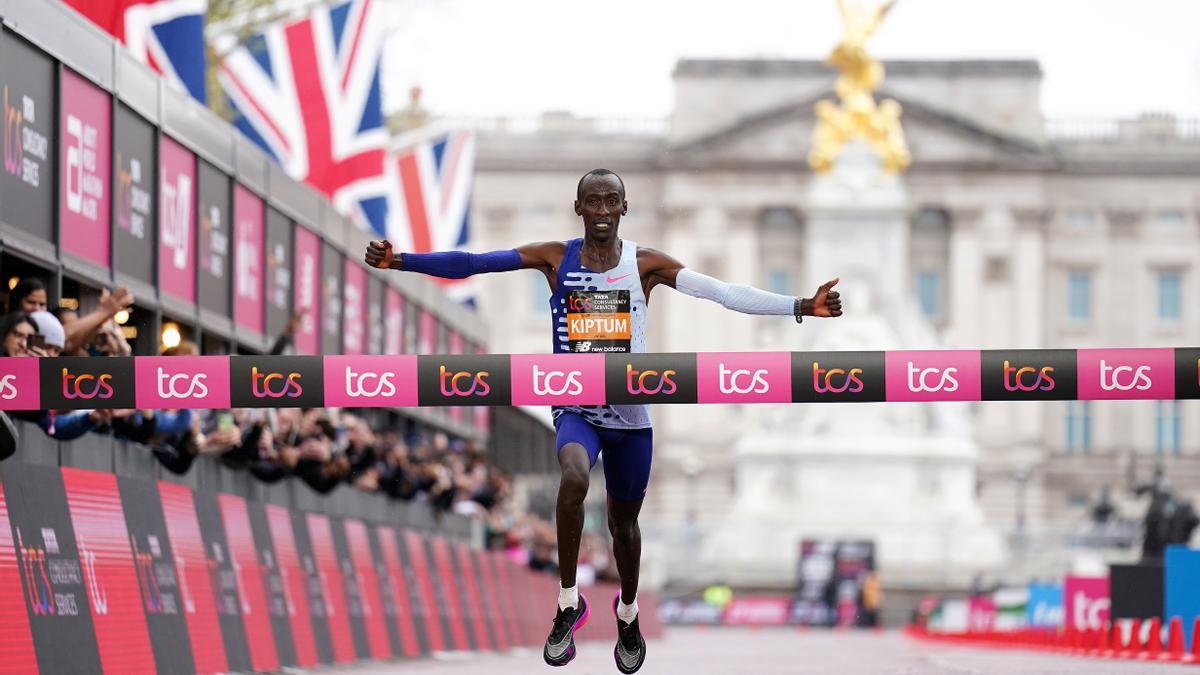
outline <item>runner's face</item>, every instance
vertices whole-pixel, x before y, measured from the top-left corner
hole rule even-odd
[[[621,195],[621,184],[615,175],[591,175],[584,183],[581,198],[575,202],[575,213],[583,218],[585,234],[588,238],[598,241],[607,241],[615,239],[620,219],[627,211],[627,203]]]

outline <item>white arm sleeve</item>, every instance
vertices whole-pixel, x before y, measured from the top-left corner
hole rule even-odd
[[[741,284],[732,284],[683,268],[677,275],[675,288],[681,292],[690,296],[709,300],[720,304],[727,309],[748,314],[793,316],[796,297],[777,294]]]

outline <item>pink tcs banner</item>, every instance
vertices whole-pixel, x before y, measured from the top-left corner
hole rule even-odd
[[[343,318],[342,326],[343,334],[343,352],[347,355],[359,355],[365,352],[366,290],[366,270],[348,258],[344,262],[344,277]]]
[[[698,381],[698,403],[790,403],[792,399],[791,390],[791,354],[786,352],[763,352],[759,353],[701,353],[697,355]]]
[[[1064,579],[1063,593],[1067,628],[1077,630],[1104,629],[1108,621],[1110,605],[1109,590],[1109,581],[1107,577],[1083,577],[1069,576]]]
[[[605,397],[604,354],[511,355],[512,405],[556,405],[570,402],[581,405],[598,405],[603,403]]]
[[[61,204],[60,241],[64,251],[106,268],[110,259],[110,147],[111,107],[109,95],[68,69],[62,71],[61,124],[60,136],[61,154],[60,196]]]
[[[1175,395],[1175,350],[1171,348],[1125,349],[1082,349],[1077,351],[1078,385],[1078,400],[1155,399],[1173,399]]]
[[[968,599],[968,632],[985,632],[994,629],[997,612],[997,607],[993,597],[977,596]]]
[[[129,535],[115,475],[72,468],[62,468],[62,476],[78,548],[83,583],[86,587],[101,663],[105,672],[154,672],[155,665],[139,583],[136,575]]]
[[[217,498],[236,580],[242,620],[250,653],[252,668],[257,671],[274,671],[279,669],[278,653],[268,613],[266,595],[263,586],[263,578],[245,501],[240,495],[218,494]]]
[[[885,357],[886,400],[890,401],[976,401],[980,399],[981,386],[980,369],[980,352],[976,350],[915,350],[911,351],[888,351]]]
[[[195,159],[192,153],[166,136],[160,136],[160,202],[158,262],[159,287],[166,293],[190,303],[195,301],[196,274],[195,267]]]
[[[163,357],[142,357],[135,360],[135,387],[137,407],[145,409],[178,408],[230,408],[230,381],[228,357],[198,356],[167,356]]]
[[[404,352],[404,297],[395,289],[388,287],[385,291],[385,312],[384,319],[385,325],[384,354],[399,354]]]
[[[418,353],[423,354],[431,354],[435,353],[437,335],[436,337],[437,327],[436,319],[432,313],[424,309],[421,309],[418,336]]]
[[[40,371],[37,358],[0,358],[0,410],[37,410],[41,408]]]
[[[320,284],[321,241],[315,234],[303,227],[297,226],[295,230],[294,255],[294,287],[295,291],[294,302],[295,309],[308,308],[294,336],[294,343],[297,352],[303,354],[315,354],[319,352]]]
[[[237,183],[234,192],[233,215],[233,234],[235,243],[233,256],[234,274],[234,320],[238,326],[261,334],[264,328],[264,254],[263,203],[254,193]]]
[[[790,614],[791,602],[786,598],[778,597],[753,596],[734,598],[725,608],[722,622],[726,625],[784,625],[788,623]]]
[[[324,360],[324,387],[325,405],[340,407],[408,407],[418,405],[417,386],[417,356],[370,355],[366,356],[327,356]]]

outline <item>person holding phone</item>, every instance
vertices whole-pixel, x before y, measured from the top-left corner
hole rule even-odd
[[[41,356],[55,357],[60,355],[66,345],[66,336],[64,328],[57,318],[47,310],[34,311],[30,316],[38,327],[38,333],[30,338],[28,342],[30,348],[35,348],[39,350]]]

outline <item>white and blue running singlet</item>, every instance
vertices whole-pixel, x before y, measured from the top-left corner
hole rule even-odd
[[[621,257],[616,267],[606,272],[594,272],[583,267],[581,260],[582,238],[568,241],[566,253],[557,272],[556,287],[550,299],[554,331],[553,353],[620,352],[645,353],[645,330],[648,318],[648,312],[637,263],[637,244],[623,239]],[[616,429],[639,429],[652,427],[647,405],[582,406],[570,405],[551,408],[555,419],[564,411],[575,412],[594,425]]]

